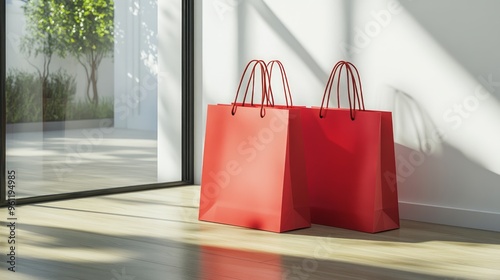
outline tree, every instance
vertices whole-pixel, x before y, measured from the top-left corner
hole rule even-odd
[[[99,97],[97,84],[98,80],[98,70],[103,58],[113,53],[114,45],[114,0],[27,0],[25,6],[25,14],[27,21],[30,25],[28,38],[27,42],[36,42],[39,52],[50,58],[55,52],[63,57],[68,54],[75,57],[85,70],[87,81],[86,94],[89,101],[97,105],[99,101]]]
[[[88,99],[94,104],[98,104],[99,98],[97,85],[98,79],[98,68],[103,58],[113,53],[114,45],[114,0],[52,0],[60,2],[58,16],[58,20],[64,24],[60,31],[63,42],[69,53],[76,57],[80,64],[84,67],[87,77],[87,87],[86,91]],[[90,93],[90,87],[92,87],[92,96]]]
[[[53,55],[57,53],[61,56],[64,56],[64,49],[59,45],[59,41],[55,39],[58,35],[54,31],[60,28],[56,25],[60,24],[47,16],[51,14],[52,6],[50,2],[24,0],[25,4],[23,7],[24,13],[26,17],[26,35],[21,38],[21,50],[29,56],[36,56],[43,55],[43,60],[41,68],[29,61],[30,64],[36,68],[42,85],[42,94],[44,101],[49,94],[48,89],[48,81],[50,74],[50,65]]]

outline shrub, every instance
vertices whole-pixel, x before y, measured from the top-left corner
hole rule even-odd
[[[106,118],[113,118],[114,114],[114,103],[112,98],[102,98],[98,105],[85,101],[79,100],[75,102],[68,105],[67,119],[70,120],[95,119]]]
[[[8,123],[75,120],[103,118],[113,118],[114,112],[114,103],[112,98],[104,99],[97,105],[87,102],[79,100],[75,101],[74,97],[76,93],[76,82],[74,77],[61,70],[55,73],[50,74],[48,80],[48,90],[45,99],[42,95],[42,84],[41,80],[37,74],[24,72],[17,70],[9,70],[6,79],[6,118]]]
[[[45,107],[44,114],[44,121],[57,121],[66,120],[67,111],[67,105],[74,97],[76,93],[76,83],[75,78],[60,70],[56,73],[50,73],[48,81],[48,93],[44,103]]]
[[[42,95],[41,97],[42,88],[41,81],[36,74],[27,73],[16,70],[9,70],[9,71],[6,77],[5,87],[6,93],[6,117],[7,123],[34,122],[38,122],[42,120]]]

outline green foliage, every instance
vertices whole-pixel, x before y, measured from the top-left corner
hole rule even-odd
[[[32,122],[37,122],[42,120],[42,109],[41,82],[38,76],[35,74],[26,73],[15,70],[10,70],[7,75],[5,84],[6,100],[6,115],[7,123]]]
[[[69,104],[68,109],[67,116],[66,116],[68,120],[96,119],[109,118],[114,118],[114,103],[112,98],[105,98],[97,105],[93,104],[86,101],[79,100],[76,102]]]
[[[26,35],[21,38],[21,50],[30,56],[32,55],[37,56],[41,54],[50,57],[56,52],[62,56],[65,54],[65,49],[58,45],[60,42],[57,38],[57,30],[61,28],[59,22],[54,20],[51,16],[53,8],[53,1],[31,0],[32,1],[27,1],[23,7],[26,21]]]
[[[99,66],[103,58],[113,53],[114,45],[114,0],[32,0],[26,2],[24,9],[27,25],[28,34],[23,39],[22,49],[27,53],[36,55],[41,54],[45,55],[43,71],[38,71],[41,76],[48,72],[50,61],[53,54],[57,54],[63,57],[69,54],[75,57],[85,69],[87,77],[87,96],[89,101],[97,104],[99,99],[97,85]],[[92,94],[89,92],[92,87]]]
[[[62,71],[50,74],[47,80],[47,87],[48,91],[45,100],[42,95],[42,82],[40,77],[33,73],[28,73],[15,70],[9,70],[6,79],[5,87],[6,91],[6,111],[7,123],[16,123],[50,121],[79,120],[84,119],[113,118],[114,112],[114,100],[110,98],[102,100],[99,105],[79,100],[74,102],[74,98],[76,91],[76,85],[75,78]]]
[[[51,0],[54,2],[59,2],[58,9],[57,18],[66,24],[58,31],[63,35],[61,38],[67,47],[69,52],[77,56],[84,54],[89,56],[92,52],[103,53],[109,53],[113,51],[114,45],[113,35],[114,29],[114,2],[110,0]]]
[[[48,82],[48,92],[46,97],[44,101],[45,108],[44,113],[44,121],[51,121],[66,120],[67,104],[72,100],[76,92],[76,85],[75,78],[62,71],[58,71],[58,72],[50,75]]]

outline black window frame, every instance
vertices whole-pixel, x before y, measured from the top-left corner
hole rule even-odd
[[[182,48],[182,134],[182,151],[181,162],[182,168],[181,181],[164,183],[150,184],[111,188],[95,190],[81,191],[67,193],[20,198],[16,199],[16,204],[18,205],[49,202],[62,200],[73,199],[130,192],[191,185],[194,183],[194,0],[182,0],[182,36],[181,40]],[[7,189],[8,185],[6,165],[6,109],[5,90],[6,68],[6,48],[2,46],[2,51],[0,51],[0,111],[0,132],[1,136],[0,143],[0,171],[3,175],[0,181],[0,207],[4,207],[8,206]],[[6,1],[2,1],[0,5],[0,15],[1,19],[0,30],[0,44],[5,47],[6,41]]]

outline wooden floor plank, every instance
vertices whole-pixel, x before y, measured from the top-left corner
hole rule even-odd
[[[16,259],[17,271],[14,275],[7,270],[6,262],[2,262],[1,279],[31,280],[36,279],[115,279],[281,279],[500,279],[500,233],[438,225],[402,220],[400,229],[376,234],[370,234],[317,225],[310,228],[280,234],[197,221],[197,206],[199,186],[183,187],[23,206],[18,209]],[[7,247],[7,229],[5,220],[2,224],[0,244],[3,253]],[[6,208],[0,210],[1,217],[7,217]]]

